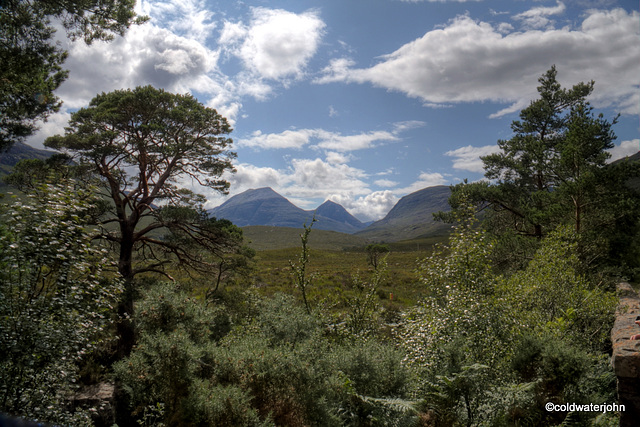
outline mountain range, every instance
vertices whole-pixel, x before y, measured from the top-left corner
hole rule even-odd
[[[390,242],[443,234],[448,230],[449,225],[433,221],[432,213],[449,209],[447,201],[450,191],[448,186],[436,186],[423,189],[402,197],[384,218],[372,223],[364,223],[353,216],[341,205],[329,200],[314,210],[304,210],[298,207],[269,187],[249,190],[232,197],[221,205],[209,211],[212,216],[229,219],[240,227],[255,226],[287,227],[299,229],[304,224],[310,224],[314,215],[317,221],[314,225],[314,229],[352,234],[356,237],[379,242]],[[1,177],[9,173],[17,162],[24,159],[46,159],[56,152],[36,149],[22,143],[16,143],[7,151],[0,154],[0,187],[3,187]]]
[[[221,205],[208,211],[214,217],[228,219],[238,226],[267,226],[301,228],[303,224],[310,224],[314,214],[317,221],[313,228],[352,234],[371,240],[389,242],[445,233],[449,226],[433,220],[433,212],[449,210],[448,199],[451,190],[446,186],[436,186],[423,189],[401,198],[398,202],[383,219],[369,224],[360,221],[347,212],[345,208],[329,199],[316,209],[307,211],[296,206],[269,187],[248,190],[229,199]]]
[[[232,197],[221,205],[208,211],[210,215],[220,218],[228,219],[238,226],[243,227],[256,225],[301,228],[303,224],[310,224],[315,214],[317,222],[313,228],[324,230],[336,231],[350,234],[365,228],[364,224],[346,211],[342,206],[331,201],[325,202],[314,211],[306,211],[296,206],[269,187],[251,189]]]

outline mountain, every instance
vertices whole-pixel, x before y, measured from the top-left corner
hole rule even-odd
[[[296,206],[270,188],[251,189],[232,197],[221,205],[208,211],[214,217],[228,219],[238,226],[242,227],[251,226],[269,226],[301,228],[303,224],[310,224],[313,217],[314,211],[306,211]],[[353,233],[364,228],[363,224],[351,215],[341,206],[333,202],[327,201],[314,212],[318,223],[314,224],[314,229],[335,231],[345,233]]]
[[[10,149],[5,152],[0,152],[0,186],[4,184],[1,178],[11,173],[12,169],[19,161],[27,159],[39,159],[44,160],[55,154],[55,152],[46,150],[36,149],[26,144],[17,141]]]
[[[363,230],[355,233],[356,235],[377,241],[390,242],[440,234],[444,234],[450,229],[450,225],[435,221],[432,214],[439,211],[446,211],[450,210],[448,199],[450,195],[450,190],[448,186],[434,186],[417,191],[401,198],[398,202],[383,219],[375,222]]]
[[[337,222],[343,225],[345,229],[353,229],[352,233],[361,229],[362,229],[366,226],[360,221],[354,217],[341,205],[329,200],[327,200],[315,210],[316,218],[327,218]]]

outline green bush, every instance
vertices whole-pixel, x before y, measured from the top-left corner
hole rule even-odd
[[[105,279],[102,275],[102,268],[109,264],[105,253],[91,246],[91,235],[84,225],[88,214],[95,205],[92,191],[75,189],[72,182],[59,185],[42,185],[35,194],[26,198],[24,202],[16,202],[1,212],[0,247],[0,358],[0,411],[32,419],[65,425],[84,425],[90,422],[87,413],[79,412],[73,414],[67,410],[68,399],[77,388],[78,362],[95,348],[108,321],[109,315],[121,289],[119,282]]]
[[[402,355],[388,346],[372,342],[350,346],[340,346],[323,336],[323,326],[290,296],[276,295],[271,299],[258,301],[255,307],[255,317],[232,327],[231,332],[221,337],[215,333],[226,320],[217,314],[222,307],[208,308],[169,284],[150,290],[138,304],[134,320],[138,326],[139,342],[129,357],[115,365],[116,376],[130,396],[132,414],[142,422],[149,419],[168,425],[336,425],[381,425],[388,419],[410,419],[408,414],[387,409],[387,398],[400,398],[406,395],[410,376],[402,362]],[[377,420],[375,414],[388,414]]]

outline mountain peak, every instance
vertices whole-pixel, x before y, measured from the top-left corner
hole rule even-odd
[[[241,227],[252,225],[264,225],[299,228],[305,223],[310,224],[314,211],[306,211],[294,205],[287,199],[268,187],[263,187],[256,189],[251,189],[230,198],[223,204],[209,211],[212,216],[229,219],[237,225]],[[360,230],[364,227],[362,223],[351,215],[340,205],[331,201],[325,201],[315,212],[318,223],[314,228],[350,233]]]

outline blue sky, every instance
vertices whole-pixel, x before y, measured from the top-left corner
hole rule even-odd
[[[203,104],[215,108],[232,122],[237,172],[226,177],[231,183],[230,196],[252,188],[270,186],[302,208],[312,209],[330,198],[364,221],[382,218],[401,196],[426,187],[482,179],[482,164],[478,157],[496,151],[496,141],[511,137],[510,124],[536,95],[537,79],[555,63],[559,81],[566,87],[582,81],[596,80],[591,103],[609,119],[622,114],[614,130],[618,137],[612,158],[633,154],[640,149],[640,15],[637,1],[595,0],[484,0],[470,1],[332,0],[230,1],[169,0],[138,2],[136,9],[152,19],[110,43],[76,44],[59,37],[70,53],[66,65],[71,75],[58,91],[65,104],[61,112],[52,117],[29,142],[38,147],[46,136],[62,132],[71,112],[88,104],[95,93],[149,84],[175,92],[194,94]],[[227,197],[200,189],[209,199],[207,207],[219,206]]]

